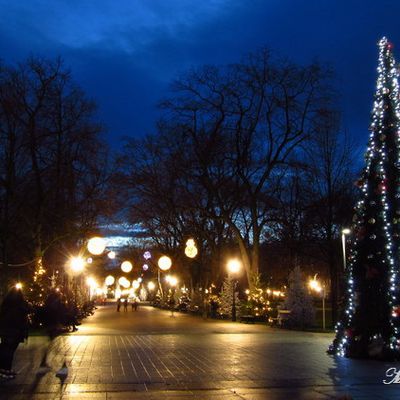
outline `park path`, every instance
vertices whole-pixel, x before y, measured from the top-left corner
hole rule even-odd
[[[338,359],[327,356],[325,351],[332,338],[331,334],[306,333],[272,329],[264,325],[251,325],[221,321],[204,320],[200,317],[177,313],[171,318],[170,312],[142,306],[138,312],[124,311],[117,313],[114,304],[100,308],[80,326],[78,332],[58,337],[51,345],[45,337],[33,337],[18,349],[15,362],[19,374],[16,380],[0,384],[0,399],[22,400],[29,399],[92,399],[97,400],[120,399],[213,399],[244,399],[248,400],[277,399],[338,399],[350,394],[356,399],[400,399],[400,385],[382,385],[386,370],[400,365],[358,360]],[[40,362],[47,348],[49,368],[44,374],[38,374]],[[57,378],[56,373],[65,362],[68,367],[68,376]]]

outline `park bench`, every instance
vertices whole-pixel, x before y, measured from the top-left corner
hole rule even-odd
[[[242,315],[240,318],[240,322],[251,323],[255,323],[255,317],[252,315]]]
[[[288,322],[291,311],[292,310],[287,310],[281,309],[279,310],[278,311],[278,326],[283,327],[281,328],[287,327],[287,322]]]

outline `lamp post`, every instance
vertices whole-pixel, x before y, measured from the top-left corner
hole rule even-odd
[[[86,263],[84,259],[80,256],[70,257],[69,263],[70,273],[72,274],[73,290],[74,300],[76,304],[77,298],[77,284],[78,286],[77,277],[84,271]],[[79,281],[80,285],[82,284],[81,280]]]
[[[238,273],[239,272],[241,268],[241,264],[239,260],[235,259],[228,260],[227,267],[229,274],[233,275]],[[236,306],[235,293],[237,284],[237,280],[233,279],[233,285],[232,311],[232,321],[235,322],[236,320]]]
[[[323,319],[323,330],[327,329],[326,328],[325,308],[325,286],[323,283],[322,286],[318,280],[317,279],[317,275],[319,274],[315,274],[314,278],[309,281],[309,285],[310,289],[318,293],[322,293],[322,299]]]
[[[344,272],[346,269],[346,235],[348,235],[351,233],[350,229],[346,228],[344,228],[343,230],[342,228],[342,233],[341,237],[342,241],[342,246],[343,260],[343,264]]]

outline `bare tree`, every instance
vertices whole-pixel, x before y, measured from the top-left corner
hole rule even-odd
[[[243,62],[225,67],[205,67],[191,73],[176,81],[173,87],[176,95],[162,104],[166,113],[161,126],[166,135],[182,143],[189,175],[205,189],[213,207],[205,209],[211,219],[219,219],[226,223],[235,235],[250,286],[259,271],[259,250],[262,233],[271,219],[271,209],[276,188],[289,160],[301,143],[314,133],[320,106],[326,103],[327,92],[324,88],[325,72],[317,65],[301,67],[284,60],[273,60],[268,51],[264,50],[247,57]]]
[[[99,138],[101,128],[93,119],[95,106],[72,81],[70,74],[63,66],[61,60],[48,60],[36,58],[31,58],[15,67],[3,67],[0,79],[0,124],[1,140],[5,144],[0,155],[2,179],[0,191],[4,204],[1,215],[3,230],[1,235],[2,257],[3,268],[6,268],[10,258],[26,261],[33,260],[36,265],[41,264],[44,252],[63,238],[63,243],[74,243],[82,235],[82,231],[93,227],[102,205],[105,201],[104,196],[106,180],[106,150]],[[10,242],[24,242],[24,251],[17,253]],[[12,215],[17,215],[17,220],[13,220]]]

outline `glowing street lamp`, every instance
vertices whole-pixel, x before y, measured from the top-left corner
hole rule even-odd
[[[92,277],[88,277],[86,280],[87,285],[91,287],[96,288],[98,286],[96,280]]]
[[[15,288],[18,290],[21,290],[23,286],[21,282],[19,282],[15,284]]]
[[[343,230],[342,228],[342,233],[341,237],[342,241],[343,262],[343,267],[345,271],[346,269],[346,235],[348,235],[351,233],[350,229],[346,228],[344,228]]]
[[[87,248],[90,253],[94,255],[98,255],[102,254],[105,249],[106,245],[106,243],[104,239],[100,237],[93,237],[88,241]]]
[[[230,259],[227,264],[228,271],[232,274],[235,274],[239,272],[241,268],[241,263],[239,260],[235,259]]]
[[[71,257],[71,259],[69,261],[69,265],[73,273],[81,273],[84,269],[85,265],[85,261],[82,257],[78,256],[74,256],[76,257]]]
[[[315,274],[313,279],[310,279],[309,284],[310,289],[318,293],[322,293],[322,299],[323,317],[323,329],[324,331],[326,327],[325,310],[325,285],[321,284],[317,279],[317,274]]]
[[[241,267],[241,263],[239,260],[235,259],[229,259],[227,263],[227,268],[229,273],[233,275],[236,274],[240,271]],[[233,280],[233,287],[232,308],[232,321],[235,322],[236,320],[236,304],[235,293],[237,285],[237,280]]]
[[[170,286],[172,287],[176,287],[178,282],[178,279],[174,276],[170,276],[169,281]]]

